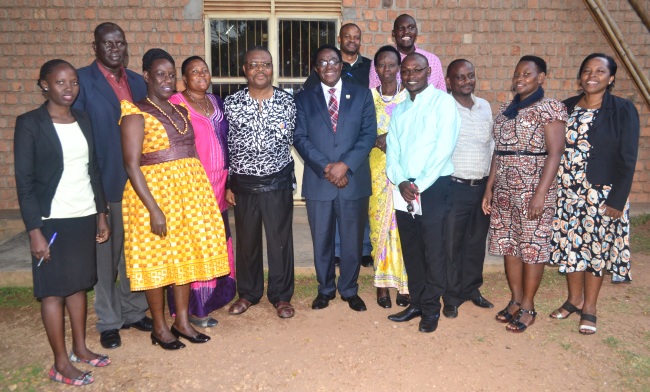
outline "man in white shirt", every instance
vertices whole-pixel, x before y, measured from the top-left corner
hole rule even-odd
[[[489,227],[489,216],[484,214],[481,208],[482,199],[486,186],[494,144],[492,133],[492,114],[489,102],[473,95],[476,83],[475,71],[473,65],[465,59],[451,61],[447,69],[446,82],[461,117],[460,132],[452,158],[454,171],[451,177],[453,206],[450,218],[449,232],[453,234],[448,238],[451,255],[448,259],[447,272],[447,289],[443,297],[444,306],[443,315],[448,318],[457,318],[459,305],[469,300],[477,306],[484,308],[492,308],[493,304],[482,296],[479,290],[483,282],[482,276],[486,245],[486,238]]]

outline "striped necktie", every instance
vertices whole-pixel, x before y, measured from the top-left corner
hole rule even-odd
[[[338,119],[338,102],[336,98],[336,90],[335,88],[331,88],[330,90],[329,88],[330,97],[328,105],[328,109],[331,119],[331,121],[334,132],[336,132]]]

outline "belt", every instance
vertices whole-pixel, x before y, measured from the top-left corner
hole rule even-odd
[[[486,182],[488,178],[487,176],[480,179],[471,179],[471,180],[459,178],[452,176],[451,175],[450,179],[454,182],[471,186],[477,186],[481,185]]]
[[[549,154],[546,151],[542,152],[518,151],[494,151],[495,155],[500,156],[545,156]]]

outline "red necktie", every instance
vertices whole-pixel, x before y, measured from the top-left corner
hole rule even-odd
[[[332,87],[329,91],[330,95],[330,99],[328,105],[328,109],[331,119],[331,121],[334,132],[336,132],[337,125],[338,119],[338,103],[336,97],[336,93],[335,95],[336,89]]]

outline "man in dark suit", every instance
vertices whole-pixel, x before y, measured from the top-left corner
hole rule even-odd
[[[143,292],[131,293],[129,280],[126,276],[123,248],[124,233],[122,215],[122,196],[127,178],[123,163],[120,130],[118,123],[121,114],[120,101],[125,100],[136,102],[146,97],[146,87],[143,77],[123,67],[127,46],[127,42],[123,30],[115,23],[107,22],[97,26],[94,32],[93,48],[97,59],[90,65],[77,70],[81,90],[73,107],[87,112],[91,119],[95,141],[96,153],[106,197],[109,207],[109,222],[112,234],[111,240],[97,246],[97,268],[98,282],[95,287],[95,309],[98,319],[96,328],[101,334],[100,341],[104,348],[114,348],[122,345],[118,329],[133,327],[143,331],[152,331],[153,321],[145,315],[148,306]],[[119,283],[116,288],[115,282],[119,273]]]
[[[315,267],[319,285],[318,294],[312,305],[312,309],[324,309],[335,296],[334,237],[335,227],[338,221],[341,237],[341,256],[338,292],[354,311],[367,310],[363,300],[357,295],[358,287],[357,281],[362,255],[362,241],[365,222],[367,218],[368,199],[371,194],[371,183],[368,156],[376,137],[376,114],[370,90],[341,81],[342,59],[340,51],[332,45],[324,45],[315,51],[314,60],[315,68],[321,82],[311,89],[303,91],[296,95],[297,118],[293,144],[305,162],[302,193],[305,198],[313,242]]]

